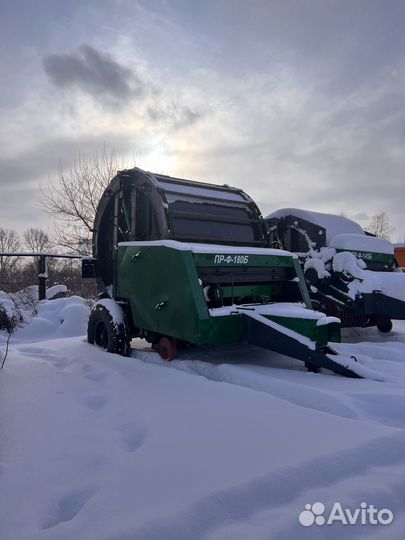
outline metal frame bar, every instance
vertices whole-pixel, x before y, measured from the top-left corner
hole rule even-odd
[[[50,258],[82,259],[83,259],[83,256],[67,255],[63,254],[41,253],[11,253],[1,252],[0,256],[15,257],[35,257],[39,258],[38,263],[38,297],[40,301],[46,299],[46,290],[47,270],[47,260]]]

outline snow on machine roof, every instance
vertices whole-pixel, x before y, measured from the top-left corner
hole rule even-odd
[[[331,241],[336,235],[346,233],[361,235],[366,236],[361,226],[355,222],[343,216],[293,208],[282,208],[268,215],[265,219],[278,218],[283,218],[289,216],[293,216],[307,221],[322,227],[326,230],[326,244],[329,245]]]
[[[372,236],[347,233],[335,235],[329,243],[329,247],[333,247],[339,250],[367,251],[377,253],[392,255],[394,254],[394,246],[388,241],[384,239]]]

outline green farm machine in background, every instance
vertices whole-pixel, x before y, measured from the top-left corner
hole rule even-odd
[[[340,320],[313,310],[304,277],[297,256],[285,251],[269,248],[266,225],[254,201],[244,191],[229,186],[190,181],[152,173],[136,168],[119,172],[105,191],[99,203],[94,226],[93,258],[83,260],[83,276],[97,278],[99,298],[91,313],[88,326],[88,341],[114,353],[129,355],[131,338],[145,338],[164,359],[173,359],[179,349],[191,346],[248,343],[302,360],[311,371],[318,371],[322,367],[350,377],[360,377],[356,359],[339,356],[328,343],[340,341]]]
[[[393,244],[386,240],[366,233],[357,223],[343,216],[327,214],[292,208],[285,208],[272,213],[265,220],[268,227],[269,244],[295,253],[300,259],[309,291],[313,307],[331,316],[339,317],[343,327],[365,327],[376,326],[381,332],[386,333],[392,329],[392,319],[405,320],[405,275],[397,265]]]

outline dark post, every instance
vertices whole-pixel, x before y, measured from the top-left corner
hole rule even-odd
[[[47,257],[43,255],[40,255],[38,263],[38,292],[39,300],[43,300],[46,299],[46,281],[48,277],[47,272]]]

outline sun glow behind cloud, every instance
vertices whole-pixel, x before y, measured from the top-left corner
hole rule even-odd
[[[162,147],[158,146],[151,149],[144,155],[140,155],[136,160],[136,165],[141,168],[149,171],[164,174],[173,174],[173,171],[176,171],[177,167],[177,159],[175,155],[169,155]]]

